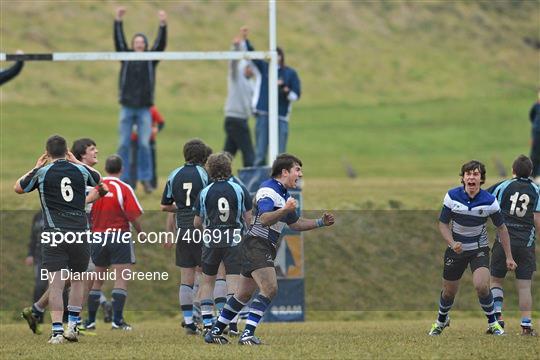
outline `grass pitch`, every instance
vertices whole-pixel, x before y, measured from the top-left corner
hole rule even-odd
[[[94,358],[204,358],[234,358],[238,356],[247,357],[282,359],[377,358],[411,358],[434,359],[441,358],[468,359],[539,358],[539,338],[526,338],[519,336],[518,318],[507,318],[507,336],[495,337],[484,334],[486,323],[481,316],[473,318],[458,318],[453,320],[452,325],[439,337],[427,337],[431,320],[377,320],[341,322],[332,321],[279,324],[262,324],[257,332],[266,345],[258,347],[241,347],[233,340],[231,344],[223,346],[205,344],[201,337],[186,336],[176,320],[147,321],[135,323],[134,331],[130,333],[109,330],[105,323],[98,323],[97,336],[82,336],[79,343],[67,343],[55,346],[46,344],[49,324],[44,325],[44,335],[34,336],[23,322],[2,326],[0,331],[2,342],[0,354],[1,358],[74,358],[84,356]]]

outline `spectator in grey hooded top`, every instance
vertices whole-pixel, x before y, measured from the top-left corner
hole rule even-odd
[[[251,80],[254,75],[252,64],[245,60],[233,60],[229,62],[228,79],[228,93],[225,105],[225,120],[224,127],[226,135],[224,150],[234,156],[239,148],[242,153],[244,167],[249,167],[253,166],[255,156],[251,138],[248,120],[251,114],[251,104],[253,95],[254,85]],[[233,50],[240,51],[246,50],[245,41],[249,30],[243,26],[240,31],[240,35],[234,38],[233,43]]]

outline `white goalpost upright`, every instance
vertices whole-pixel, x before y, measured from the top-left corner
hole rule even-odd
[[[244,59],[248,60],[257,59],[269,59],[269,136],[268,163],[271,164],[278,154],[278,98],[277,79],[278,65],[276,47],[276,4],[275,0],[268,0],[269,12],[269,51],[246,51],[242,52],[232,51],[194,52],[89,52],[66,52],[31,54],[14,54],[0,53],[0,61],[119,61],[154,60],[177,61],[210,60],[235,60]]]

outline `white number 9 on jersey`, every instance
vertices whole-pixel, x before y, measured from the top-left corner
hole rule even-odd
[[[218,199],[218,208],[221,215],[219,217],[222,222],[226,222],[228,220],[230,213],[230,206],[226,198],[222,197]]]
[[[72,187],[70,186],[71,182],[71,180],[67,177],[62,178],[62,179],[60,184],[62,197],[63,197],[66,202],[71,202],[73,199],[74,194],[73,191]]]

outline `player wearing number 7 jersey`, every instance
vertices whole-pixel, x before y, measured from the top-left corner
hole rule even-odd
[[[536,269],[535,246],[536,237],[540,231],[540,209],[539,188],[530,178],[532,171],[533,165],[530,159],[524,155],[520,155],[512,164],[513,178],[494,185],[488,189],[499,201],[504,219],[509,232],[511,249],[514,258],[517,264],[515,275],[517,284],[519,303],[522,317],[521,321],[522,335],[535,335],[532,325],[531,315],[532,305],[531,287],[533,274]],[[500,240],[498,238],[492,250],[491,269],[491,291],[493,295],[496,315],[502,325],[503,281],[506,275],[505,259]]]
[[[198,334],[199,331],[193,322],[193,302],[194,294],[193,290],[196,268],[201,265],[201,241],[192,241],[191,236],[194,230],[195,202],[201,190],[208,185],[208,176],[203,166],[208,156],[207,147],[201,140],[195,139],[189,141],[184,145],[183,152],[185,164],[171,172],[166,183],[161,202],[161,210],[176,213],[177,242],[176,247],[176,265],[181,269],[181,283],[179,287],[179,296],[180,306],[183,314],[187,334]]]
[[[61,277],[61,270],[66,269],[71,273],[80,273],[86,271],[89,262],[90,252],[89,244],[82,234],[88,230],[88,224],[85,210],[86,186],[96,186],[100,181],[100,174],[76,159],[67,149],[66,141],[62,136],[54,135],[47,140],[45,153],[38,160],[35,167],[16,182],[14,189],[16,193],[21,194],[38,189],[45,223],[42,238],[42,267],[49,272],[49,285],[50,289],[49,300],[52,322],[52,335],[48,343],[57,344],[62,343],[66,339],[70,341],[77,341],[78,332],[77,325],[83,301],[83,281],[72,277],[68,306],[69,315],[68,329],[65,335],[62,323],[63,309],[64,309],[62,295],[65,279]],[[58,244],[47,243],[43,241],[46,237],[60,240]],[[72,241],[81,238],[82,242]]]

